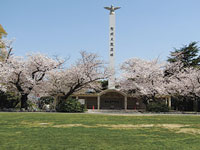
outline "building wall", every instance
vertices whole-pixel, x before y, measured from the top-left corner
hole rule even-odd
[[[95,110],[96,109],[98,108],[97,103],[97,97],[79,97],[79,99],[85,99],[85,102],[87,109],[93,109],[93,105]]]
[[[142,99],[139,99],[135,97],[128,97],[127,100],[127,109],[131,109],[129,110],[134,109],[136,110],[137,109],[145,109],[146,108],[145,104],[144,104]]]
[[[116,92],[108,92],[100,96],[100,109],[114,109],[118,110],[121,109],[125,109],[125,96],[120,93]],[[146,107],[144,103],[143,104],[143,100],[135,97],[127,97],[127,109],[131,110],[140,109],[145,109]],[[85,102],[87,109],[93,109],[94,106],[94,109],[98,109],[98,97],[96,96],[89,96],[85,95],[87,96],[78,96],[79,99],[85,99]]]

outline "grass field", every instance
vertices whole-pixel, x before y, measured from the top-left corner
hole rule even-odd
[[[169,116],[165,115],[161,116],[118,116],[91,114],[79,114],[45,113],[0,113],[0,150],[74,150],[200,150],[200,116],[187,116],[181,115],[177,116],[173,115]]]

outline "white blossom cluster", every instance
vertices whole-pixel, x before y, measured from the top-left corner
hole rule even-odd
[[[120,84],[121,89],[123,89],[127,91],[130,90],[134,89],[138,91],[139,93],[144,95],[148,95],[165,94],[164,78],[163,79],[164,73],[165,72],[163,72],[165,64],[158,63],[158,60],[148,61],[140,59],[134,58],[132,59],[130,59],[124,62],[121,67],[122,73]]]
[[[44,80],[46,78],[44,78],[46,73],[55,69],[61,64],[57,61],[42,54],[38,53],[36,54],[31,54],[27,56],[27,58],[12,56],[6,61],[8,62],[1,62],[0,65],[1,65],[0,72],[1,76],[0,80],[1,85],[17,90],[19,93],[24,94],[28,94],[33,91],[37,91],[37,89],[41,84]]]
[[[170,68],[174,67],[173,68],[173,69],[175,72],[175,73],[167,78],[168,82],[167,83],[167,90],[170,95],[174,95],[189,96],[195,98],[200,97],[200,70],[197,68],[190,67],[184,68],[182,68],[183,64],[182,66],[180,62],[179,64],[181,65],[174,65],[172,64]]]
[[[48,90],[47,88],[48,93],[52,95],[56,95],[60,94],[66,97],[66,98],[73,93],[87,87],[93,88],[97,88],[99,84],[97,84],[97,81],[108,77],[108,72],[103,61],[95,54],[91,53],[88,53],[84,51],[79,54],[81,54],[81,58],[76,61],[76,63],[72,64],[70,67],[63,70],[57,70],[50,72],[49,73],[47,78]]]
[[[65,62],[58,59],[53,59],[45,55],[39,53],[31,54],[27,55],[27,57],[23,57],[11,56],[5,61],[0,61],[0,90],[4,91],[8,90],[12,90],[20,94],[23,100],[21,101],[27,101],[29,94],[42,96],[49,95],[54,96],[61,95],[67,98],[72,94],[77,91],[83,88],[97,88],[99,85],[97,81],[108,77],[108,72],[103,61],[95,54],[85,52],[81,52],[81,58],[77,60],[74,64],[67,68],[62,68],[61,65]]]
[[[126,91],[130,91],[134,90],[143,95],[152,96],[153,97],[160,95],[176,95],[183,96],[200,97],[200,70],[197,68],[193,68],[191,67],[187,68],[183,68],[183,64],[180,62],[173,63],[169,64],[165,63],[159,63],[158,60],[146,61],[147,60],[137,59],[133,58],[128,60],[123,63],[121,67],[122,73],[121,78],[119,83],[121,89]]]

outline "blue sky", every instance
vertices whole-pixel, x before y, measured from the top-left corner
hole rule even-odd
[[[64,57],[70,56],[69,63],[77,59],[81,50],[98,53],[104,60],[108,60],[108,36],[109,12],[103,9],[104,6],[109,6],[112,4],[116,6],[121,6],[122,8],[116,12],[116,60],[118,65],[128,58],[136,57],[144,59],[153,59],[159,56],[161,60],[165,60],[174,47],[178,48],[193,41],[200,41],[200,0],[1,0],[0,24],[2,24],[8,34],[9,39],[15,38],[14,47],[14,54],[22,56],[31,52],[40,52],[48,54],[51,56],[56,55]]]

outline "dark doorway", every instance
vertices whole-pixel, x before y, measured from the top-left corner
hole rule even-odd
[[[106,93],[100,97],[100,109],[124,109],[124,96],[119,93],[115,92],[110,92]]]
[[[200,100],[197,100],[197,111],[200,112]]]

